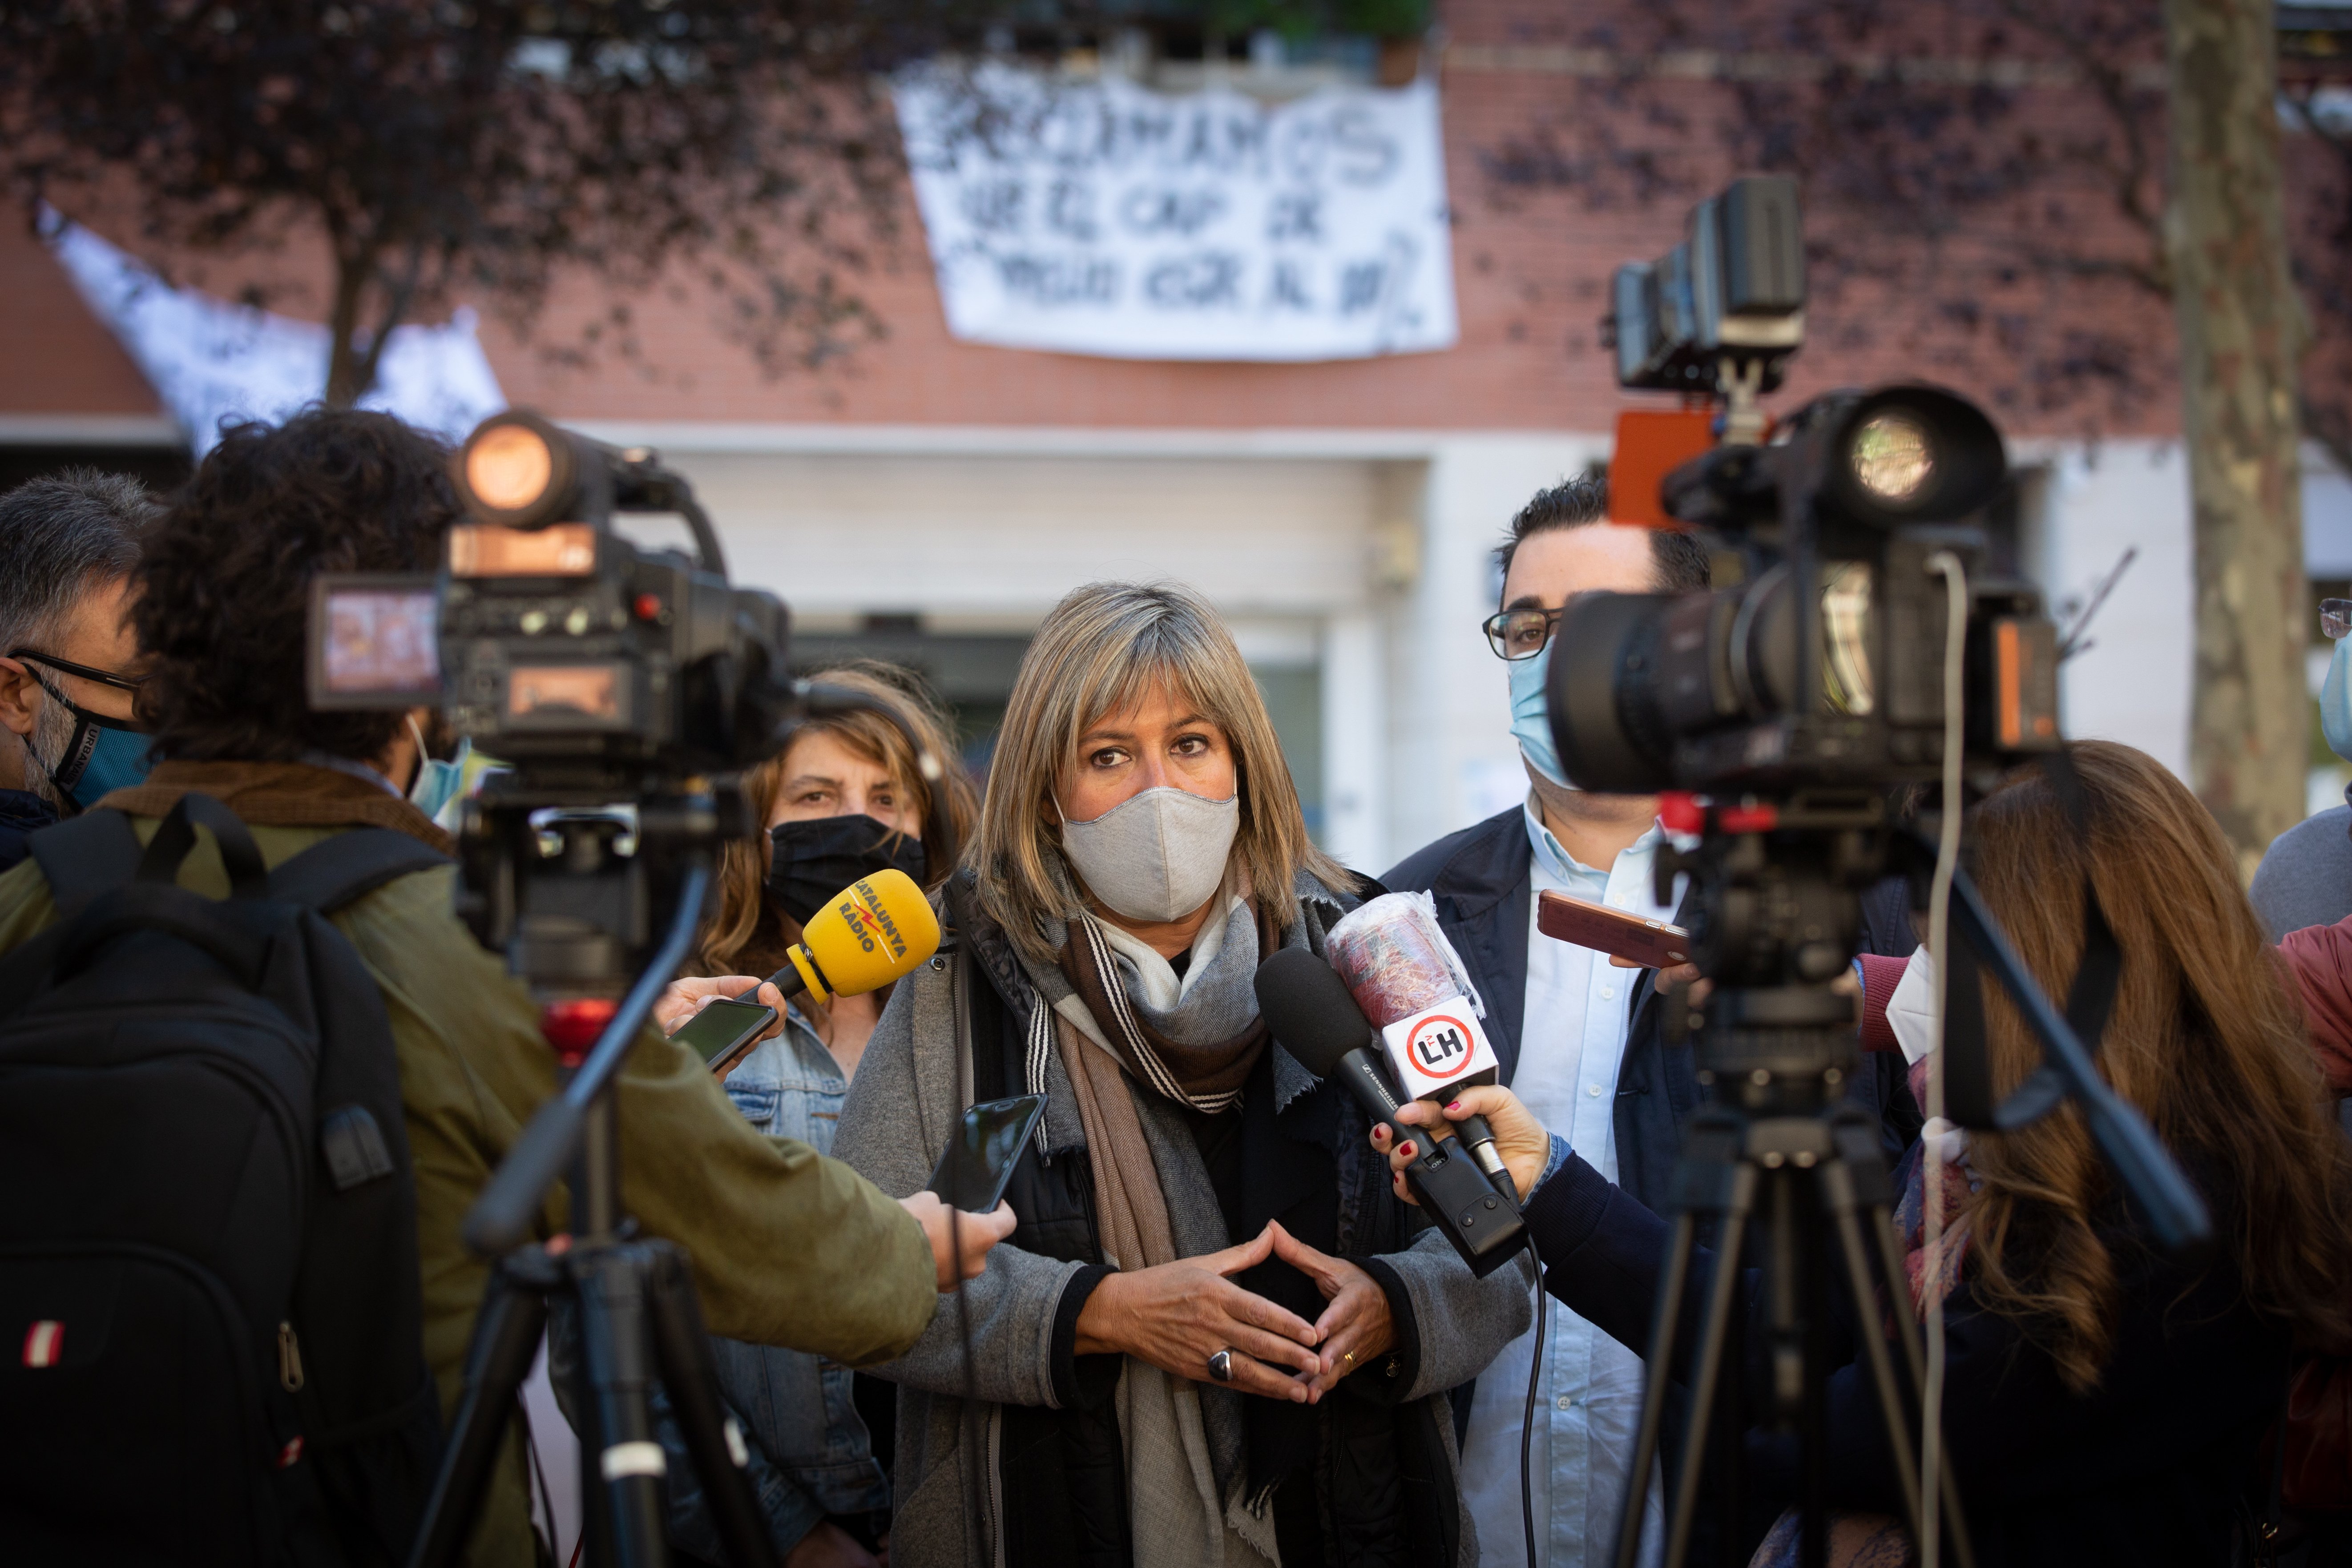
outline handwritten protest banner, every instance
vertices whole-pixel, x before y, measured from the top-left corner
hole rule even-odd
[[[1286,361],[1349,358],[1451,347],[1456,331],[1437,90],[1431,82],[1394,90],[1328,89],[1276,107],[1227,89],[1167,96],[1118,78],[1076,84],[992,65],[966,74],[934,70],[902,78],[895,97],[949,327],[956,338],[993,344],[1123,358]]]

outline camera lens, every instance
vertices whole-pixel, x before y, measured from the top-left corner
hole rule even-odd
[[[1936,453],[1925,426],[1908,414],[1890,411],[1867,417],[1855,430],[1849,447],[1848,458],[1854,479],[1870,496],[1890,506],[1905,506],[1917,499],[1936,472]]]

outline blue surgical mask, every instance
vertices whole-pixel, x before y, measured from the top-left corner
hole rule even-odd
[[[2319,706],[2324,735],[2330,750],[2340,757],[2352,762],[2352,637],[2337,639],[2320,698]]]
[[[1528,762],[1545,778],[1563,787],[1573,787],[1566,778],[1555,749],[1547,707],[1546,679],[1552,644],[1548,644],[1537,657],[1508,662],[1512,717],[1511,731]]]
[[[424,754],[420,739],[420,763],[407,798],[420,812],[446,828],[454,826],[455,813],[448,823],[441,820],[443,814],[462,795],[465,766],[470,755],[470,738],[460,738],[454,758],[446,762]]]
[[[60,759],[54,763],[33,753],[57,789],[82,810],[94,806],[107,793],[142,783],[150,771],[150,737],[130,721],[97,714],[77,705],[45,680],[39,682],[46,696],[73,715],[76,722]]]

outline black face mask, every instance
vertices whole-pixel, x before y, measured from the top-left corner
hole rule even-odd
[[[772,854],[767,890],[786,913],[804,924],[849,884],[884,869],[898,868],[920,884],[925,871],[926,851],[919,837],[897,834],[875,818],[859,813],[789,822],[772,828]]]

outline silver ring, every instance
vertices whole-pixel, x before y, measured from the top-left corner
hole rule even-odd
[[[1207,1365],[1211,1378],[1220,1383],[1228,1383],[1232,1381],[1234,1370],[1234,1352],[1229,1348],[1218,1351],[1208,1359]]]

